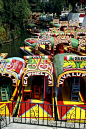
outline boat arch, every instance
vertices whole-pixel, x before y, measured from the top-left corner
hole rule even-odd
[[[85,52],[85,49],[82,49],[82,47],[86,46],[86,39],[81,39],[83,40],[80,40],[78,48],[78,52],[82,51],[81,50]]]
[[[0,72],[0,76],[3,76],[11,78],[13,85],[13,86],[17,86],[17,77],[11,73],[5,72]]]
[[[49,49],[47,50],[51,50],[51,44],[50,40],[42,39],[44,40],[39,40],[36,45],[35,47],[35,51],[36,49],[37,51],[40,46],[40,45],[44,45],[47,46],[45,45],[49,46]]]
[[[30,71],[26,72],[23,76],[22,82],[23,86],[27,86],[28,84],[28,78],[31,76],[44,76],[48,78],[48,86],[53,86],[53,76],[47,72],[43,71]]]
[[[58,53],[64,53],[64,48],[63,44],[66,45],[68,44],[69,46],[69,52],[71,52],[72,45],[71,42],[71,38],[70,40],[69,36],[64,36],[66,35],[62,36],[63,37],[60,36],[56,38],[55,39],[53,49],[53,54],[54,56],[56,49],[57,51],[57,46],[59,46],[58,49]]]
[[[63,73],[60,75],[59,76],[57,80],[57,87],[63,87],[64,83],[64,81],[66,78],[73,77],[82,77],[86,78],[86,71],[76,70],[72,70],[74,71],[67,71]]]

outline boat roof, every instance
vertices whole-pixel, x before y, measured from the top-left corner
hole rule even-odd
[[[58,78],[59,75],[63,73],[63,68],[64,56],[69,55],[75,55],[77,54],[69,53],[65,53],[61,54],[58,54],[54,56],[53,61],[53,66],[54,64],[56,78]]]
[[[38,26],[36,24],[32,23],[30,24],[28,24],[28,26],[33,27],[34,26]]]
[[[48,85],[51,86],[53,86],[53,64],[50,59],[52,57],[47,55],[46,56],[34,55],[32,56],[24,56],[24,58],[26,61],[26,66],[23,77],[23,82],[24,86],[28,86],[26,85],[28,84],[24,83],[24,80],[31,76],[38,76],[42,75],[43,76],[47,76],[49,81],[48,80]]]
[[[24,59],[23,59],[19,57],[13,57],[5,59],[0,59],[1,66],[2,66],[0,70],[0,74],[3,76],[5,76],[10,77],[13,81],[13,86],[17,86],[17,81],[19,81],[19,79],[20,79],[24,69],[25,63]]]

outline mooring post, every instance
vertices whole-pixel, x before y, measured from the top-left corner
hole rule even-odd
[[[1,129],[1,119],[0,121],[0,129]]]

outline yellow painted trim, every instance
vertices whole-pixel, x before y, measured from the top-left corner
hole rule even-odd
[[[83,47],[80,45],[84,44],[83,45],[86,43],[84,41],[84,43],[80,43],[77,50],[78,50],[79,53],[81,51],[79,50]]]
[[[18,87],[20,83],[20,79],[18,82]]]
[[[81,101],[84,101],[82,96],[80,91],[79,94],[79,95],[81,99]],[[84,103],[83,102],[83,104],[84,104]]]
[[[52,99],[53,105],[53,117],[55,117],[54,112],[54,95]]]
[[[43,72],[47,73],[51,76],[52,80],[52,85],[47,85],[49,86],[53,86],[54,85],[53,78],[53,74],[51,74],[47,71],[41,71],[37,70],[39,71],[25,71],[25,72],[22,78],[22,85],[24,81],[24,77],[27,73],[32,72]],[[28,85],[24,85],[22,86],[26,86]],[[34,74],[33,76],[35,76]],[[37,76],[38,76],[38,75],[37,74]],[[40,76],[41,76],[41,75],[40,74]],[[30,77],[30,76],[29,75],[29,77]]]
[[[12,101],[14,97],[15,96],[17,91],[17,87],[16,87],[10,100]]]
[[[22,97],[22,95],[20,101],[19,105],[17,117],[18,117],[20,109]],[[21,89],[21,91],[22,91],[22,90]]]
[[[14,108],[13,111],[13,113],[16,107],[17,103],[16,103]],[[19,100],[20,95],[17,100],[18,102]]]
[[[5,103],[5,104],[8,103],[12,103],[12,101],[16,93],[17,89],[17,87],[16,87],[10,100],[11,101],[6,102],[0,102],[0,104],[4,104]]]
[[[55,95],[55,100],[57,108],[57,113],[59,120],[60,118],[59,112],[57,99],[56,94]]]
[[[69,73],[81,73],[86,74],[86,71],[76,70],[72,70],[74,71],[67,71],[59,75],[59,76],[57,80],[57,87],[59,87],[59,82],[62,76]]]
[[[86,54],[85,53],[79,52],[79,54],[86,56]]]
[[[7,72],[3,71],[2,73],[0,70],[0,73],[9,74],[15,77],[15,79],[16,81],[16,87],[18,83],[17,81],[18,81],[16,76],[15,76],[15,72],[14,75],[12,71],[11,72]],[[11,78],[12,82],[13,87],[14,86],[15,86],[15,85],[14,85],[13,85],[13,81],[11,77],[7,76],[5,76]],[[3,74],[3,76],[4,76],[4,75]]]

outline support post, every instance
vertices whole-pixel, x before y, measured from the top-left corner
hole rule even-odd
[[[45,75],[44,77],[44,101],[45,99]]]
[[[24,89],[22,84],[22,100],[23,102],[23,97],[24,93],[23,95],[24,92],[23,91]]]
[[[0,129],[1,129],[1,119],[0,121]]]

